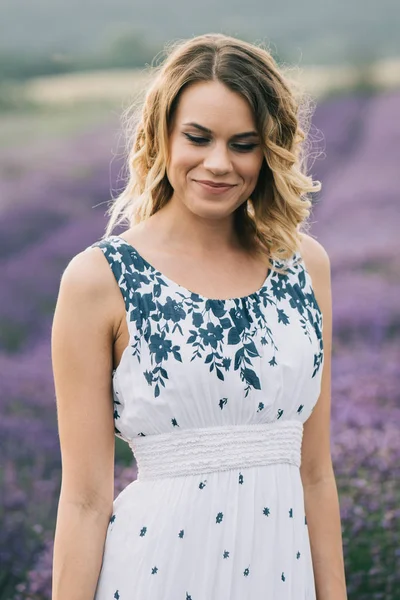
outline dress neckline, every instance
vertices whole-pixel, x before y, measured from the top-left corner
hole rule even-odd
[[[256,298],[267,288],[273,272],[273,269],[269,269],[265,279],[260,288],[254,292],[244,296],[227,298],[211,298],[204,296],[185,287],[168,277],[158,269],[157,269],[142,256],[135,247],[122,237],[119,235],[114,234],[109,237],[122,241],[126,247],[136,254],[136,255],[148,269],[166,281],[170,287],[174,287],[183,292],[195,296],[204,302],[213,302],[222,304],[230,302],[234,302],[236,303],[250,299]],[[275,265],[275,260],[271,259],[272,264]]]

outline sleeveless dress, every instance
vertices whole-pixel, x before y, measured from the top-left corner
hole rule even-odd
[[[206,298],[177,284],[148,263],[129,243],[114,234],[88,247],[100,247],[111,268],[125,302],[129,343],[112,375],[115,434],[129,444],[137,462],[138,476],[115,498],[105,540],[103,558],[94,600],[316,600],[314,576],[300,468],[303,425],[312,412],[320,393],[323,362],[322,317],[303,258],[297,251],[288,262],[274,261],[275,266],[290,266],[285,276],[270,270],[261,288],[248,296],[221,300]]]

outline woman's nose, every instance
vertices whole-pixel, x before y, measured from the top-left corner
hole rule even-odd
[[[229,156],[229,152],[225,145],[221,143],[208,148],[206,156],[204,160],[204,167],[209,170],[216,174],[223,174],[232,171],[232,164]]]

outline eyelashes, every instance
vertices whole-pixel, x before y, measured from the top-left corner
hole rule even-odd
[[[201,136],[194,136],[188,133],[184,133],[187,139],[192,143],[199,146],[206,145],[209,141],[209,139]],[[245,144],[233,143],[232,145],[234,149],[240,152],[250,152],[259,145],[255,143],[249,144]]]

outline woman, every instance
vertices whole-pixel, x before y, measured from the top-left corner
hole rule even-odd
[[[266,50],[230,37],[213,33],[175,45],[147,91],[128,162],[131,175],[127,187],[111,208],[106,236],[73,258],[62,277],[51,337],[63,470],[55,540],[53,572],[53,600],[75,599],[168,600],[301,600],[342,600],[346,598],[338,499],[329,446],[330,396],[331,306],[329,257],[320,243],[301,231],[312,205],[306,194],[322,187],[302,171],[302,143],[306,138],[295,93]],[[130,444],[138,463],[138,477],[113,501],[114,433]],[[131,226],[121,235],[110,234],[114,226],[127,218]]]

